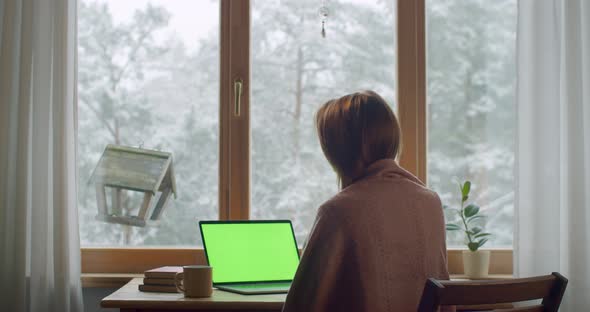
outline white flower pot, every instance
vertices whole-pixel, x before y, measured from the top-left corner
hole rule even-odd
[[[488,276],[490,256],[490,250],[479,250],[474,252],[466,249],[463,253],[463,259],[464,273],[469,279],[485,278]]]

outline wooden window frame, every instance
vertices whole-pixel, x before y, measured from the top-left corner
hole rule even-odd
[[[206,264],[206,261],[203,249],[195,248],[82,248],[82,272],[91,274],[104,273],[117,273],[121,274],[132,273],[142,273],[147,270],[157,267],[169,265],[178,265],[176,266],[199,264]],[[512,249],[505,248],[491,248],[490,270],[490,274],[508,275],[512,274]],[[448,249],[449,274],[459,275],[463,273],[462,253],[465,249]]]
[[[220,125],[219,194],[219,220],[245,220],[249,218],[250,206],[250,69],[250,0],[233,1],[229,0],[221,0],[220,5],[220,97]],[[243,82],[241,97],[235,93],[234,82],[240,78]],[[236,101],[239,97],[239,115],[236,114]]]
[[[220,120],[219,165],[219,220],[237,219],[249,219],[250,209],[250,24],[250,0],[233,1],[229,0],[220,0],[220,100],[219,115]],[[397,95],[398,111],[404,144],[400,160],[400,164],[426,183],[427,174],[427,134],[426,75],[425,0],[397,0]],[[81,248],[81,268],[84,275],[111,273],[127,274],[139,273],[158,266],[175,265],[204,264],[205,260],[203,249],[193,248]],[[512,275],[512,249],[489,249],[492,250],[490,274]],[[448,249],[449,270],[450,274],[462,274],[462,249]],[[243,80],[240,114],[235,116],[235,97],[233,83],[238,78]]]
[[[397,89],[397,95],[398,113],[403,143],[400,164],[419,178],[422,182],[427,183],[427,159],[426,91],[426,45],[425,30],[426,26],[425,11],[425,0],[397,0]]]

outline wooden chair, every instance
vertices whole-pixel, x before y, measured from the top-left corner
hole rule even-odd
[[[538,299],[542,299],[542,303],[523,307],[504,309],[499,311],[538,312],[557,312],[567,285],[568,280],[559,273],[553,272],[552,275],[496,281],[489,280],[479,281],[456,281],[438,280],[431,278],[427,280],[418,310],[420,312],[435,312],[442,305],[482,305],[504,303],[512,303]]]

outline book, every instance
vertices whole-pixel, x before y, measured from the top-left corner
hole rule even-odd
[[[175,281],[174,279],[164,278],[155,278],[145,277],[143,280],[143,284],[146,285],[166,285],[170,286],[170,285],[174,286],[175,285]]]
[[[156,285],[148,285],[140,284],[139,287],[139,291],[146,292],[154,292],[173,293],[177,293],[181,292],[175,287],[177,286]]]
[[[176,274],[176,273],[183,272],[183,268],[180,266],[165,266],[163,267],[162,267],[150,270],[144,272],[144,276],[147,278],[155,278],[174,279]]]

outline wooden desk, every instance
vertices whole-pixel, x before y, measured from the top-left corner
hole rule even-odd
[[[213,311],[217,312],[228,311],[238,311],[242,312],[255,311],[281,311],[283,305],[287,294],[261,295],[244,295],[236,294],[219,290],[214,290],[212,297],[199,299],[186,298],[180,293],[161,293],[139,292],[138,285],[142,282],[142,278],[134,278],[124,286],[105,298],[101,302],[101,307],[106,308],[118,308],[122,312],[129,312],[188,311]],[[512,304],[500,304],[498,305],[466,306],[458,307],[457,311],[468,310],[488,310],[504,308],[511,308]]]
[[[142,282],[142,278],[134,278],[124,286],[112,294],[104,298],[101,303],[101,307],[106,308],[118,308],[123,312],[133,312],[178,311],[239,311],[243,312],[248,311],[281,311],[283,305],[287,294],[260,295],[253,295],[247,296],[218,290],[214,290],[212,297],[199,299],[186,298],[180,293],[161,293],[139,292],[138,285]]]

